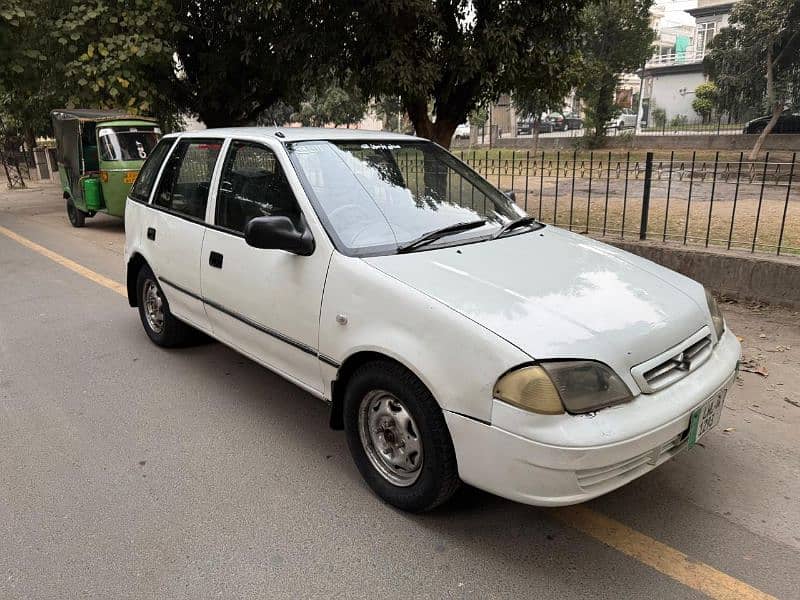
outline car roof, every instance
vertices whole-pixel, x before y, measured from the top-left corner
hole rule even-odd
[[[283,142],[288,142],[318,140],[350,140],[367,141],[372,140],[419,141],[423,138],[390,132],[359,129],[332,128],[294,127],[231,127],[229,128],[218,128],[170,134],[172,136],[199,138],[218,137],[245,137],[250,138],[277,139]]]
[[[121,110],[111,109],[112,110],[94,109],[55,109],[51,111],[51,118],[59,120],[71,120],[98,121],[119,120],[156,121],[153,117],[138,115],[134,115]]]

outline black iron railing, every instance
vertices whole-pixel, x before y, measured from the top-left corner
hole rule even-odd
[[[542,152],[501,150],[456,151],[459,157],[500,189],[514,192],[519,206],[543,221],[577,231],[605,236],[649,240],[781,254],[800,254],[800,192],[796,183],[798,169],[796,153],[767,154],[760,161],[745,160],[744,153],[694,152],[680,155],[674,151],[657,155],[653,153],[574,152]]]

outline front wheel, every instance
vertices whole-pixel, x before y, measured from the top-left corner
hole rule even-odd
[[[441,409],[429,391],[415,375],[400,365],[389,362],[372,362],[359,367],[349,381],[345,392],[344,409],[344,423],[348,446],[358,469],[370,488],[387,503],[403,510],[418,512],[429,510],[447,501],[460,486],[454,449]]]
[[[68,218],[72,226],[78,228],[83,227],[85,224],[86,213],[85,213],[76,207],[72,198],[68,196],[66,199],[66,207]]]
[[[155,276],[149,267],[143,266],[139,272],[137,278],[137,295],[138,307],[141,321],[148,336],[156,345],[164,347],[175,347],[185,345],[191,341],[194,332],[193,328],[175,317],[170,310],[169,305]]]

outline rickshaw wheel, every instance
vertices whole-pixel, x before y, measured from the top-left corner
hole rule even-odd
[[[79,210],[75,205],[71,197],[67,197],[66,205],[68,217],[70,222],[73,227],[79,228],[85,226],[85,220],[86,214]]]

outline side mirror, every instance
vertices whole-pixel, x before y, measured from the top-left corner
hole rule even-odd
[[[251,219],[246,225],[244,233],[246,243],[253,247],[263,249],[279,249],[303,256],[311,255],[315,247],[314,239],[309,229],[302,223],[298,229],[287,216],[266,216]]]

